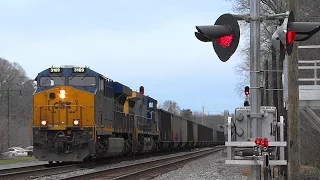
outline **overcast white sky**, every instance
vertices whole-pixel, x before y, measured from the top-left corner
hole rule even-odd
[[[144,85],[146,94],[156,99],[161,103],[166,100],[175,100],[181,108],[189,108],[193,110],[201,110],[204,98],[206,102],[205,112],[216,113],[221,112],[225,109],[233,110],[234,108],[243,104],[243,100],[239,98],[235,90],[238,79],[233,68],[241,59],[239,53],[234,55],[227,63],[222,63],[216,55],[210,43],[202,43],[194,37],[195,25],[206,25],[213,24],[222,13],[231,13],[231,5],[224,0],[204,0],[200,1],[182,0],[163,0],[159,1],[153,0],[125,0],[119,1],[101,0],[0,0],[0,57],[19,63],[25,68],[29,77],[34,78],[41,71],[51,66],[70,65],[88,66],[92,69],[114,80],[122,83],[130,87],[134,90],[138,90],[140,85]]]

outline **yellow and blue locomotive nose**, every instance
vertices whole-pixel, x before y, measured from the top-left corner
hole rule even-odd
[[[35,117],[34,126],[38,126],[45,127],[50,129],[63,130],[69,127],[77,128],[81,128],[84,126],[92,126],[94,122],[92,118],[93,116],[93,109],[94,99],[93,94],[88,93],[71,87],[65,86],[59,86],[61,87],[56,87],[43,92],[41,92],[35,95],[34,100],[35,110],[34,108],[35,114],[34,112]]]

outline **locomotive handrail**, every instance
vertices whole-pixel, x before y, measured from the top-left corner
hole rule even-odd
[[[125,129],[128,128],[136,128],[143,131],[143,126],[146,125],[151,125],[146,122],[148,120],[152,120],[152,118],[148,118],[148,117],[135,114],[128,113],[122,112],[124,111],[113,110],[114,113],[118,113],[119,115],[123,115],[124,117],[125,122],[121,122],[124,123]],[[127,124],[129,120],[129,123],[132,121],[128,119],[128,117],[135,117],[131,120],[133,120],[133,124]],[[117,124],[115,124],[115,131],[120,130],[117,123],[115,122],[113,122]],[[154,111],[147,111],[153,114],[156,112]],[[127,125],[133,126],[134,127],[127,127]]]
[[[95,137],[96,131],[96,126],[95,122],[91,116],[89,112],[88,107],[92,107],[92,106],[76,105],[68,105],[68,107],[77,107],[84,108],[91,122],[92,125],[93,123],[93,126],[88,126],[93,128],[93,132],[92,134],[94,142],[96,142],[96,135]],[[54,105],[37,105],[35,110],[36,111],[41,108],[44,107],[54,107]],[[82,124],[81,122],[81,127],[83,127]],[[34,121],[34,116],[33,119],[32,121]],[[82,123],[82,118],[81,121]],[[59,112],[60,114],[60,111]]]
[[[34,112],[33,115],[30,121],[29,128],[29,137],[31,140],[33,146],[33,133],[32,129],[34,126],[33,127],[34,117]]]
[[[126,113],[122,112],[123,111],[113,110],[115,112],[123,114],[127,114]]]
[[[140,117],[144,119],[153,119],[151,118],[150,118],[138,115],[132,114],[133,115],[136,117]],[[128,113],[125,113],[121,111],[116,110],[112,110],[115,112],[127,115]],[[151,113],[155,113],[155,111],[150,111]],[[130,115],[131,114],[129,114],[129,115]]]
[[[93,127],[93,133],[92,134],[94,142],[96,142],[96,126],[95,122],[91,116],[86,106],[80,106],[81,108],[84,107],[86,111],[89,118],[89,120],[90,118],[93,123],[91,124],[95,125]]]

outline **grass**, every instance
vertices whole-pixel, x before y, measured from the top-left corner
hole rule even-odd
[[[309,178],[307,179],[316,178],[314,177],[319,178],[320,176],[320,169],[317,168],[312,166],[300,166],[300,177]],[[246,167],[248,168],[243,168],[242,171],[242,175],[246,176],[249,180],[250,178],[250,167]],[[275,174],[275,179],[281,179],[280,177],[276,177],[276,176]],[[275,168],[275,171],[277,171],[277,168]]]
[[[242,171],[242,175],[246,176],[248,179],[249,180],[251,180],[251,176],[249,175],[251,175],[250,171],[251,171],[250,167],[245,167],[247,168],[243,168]],[[278,172],[278,168],[276,166],[274,169],[274,178],[272,179],[279,180],[284,179],[280,177],[278,177],[277,172]],[[263,175],[261,171],[261,179],[263,180]]]
[[[15,163],[24,162],[32,161],[36,160],[34,156],[29,156],[27,157],[18,157],[10,159],[0,160],[0,165],[11,164]]]
[[[316,167],[312,166],[300,166],[300,178],[303,179],[301,178],[306,179],[319,179],[320,175],[320,169]]]

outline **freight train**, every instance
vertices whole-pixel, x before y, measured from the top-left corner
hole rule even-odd
[[[139,92],[134,91],[128,87],[118,82],[112,80],[87,67],[65,66],[59,67],[51,67],[40,72],[35,79],[37,83],[36,89],[33,96],[33,111],[32,134],[33,152],[35,157],[41,161],[57,162],[66,161],[70,162],[75,161],[90,161],[97,158],[124,156],[140,153],[147,153],[158,151],[176,150],[219,145],[224,145],[224,131],[220,132],[175,115],[157,107],[157,101],[151,97],[144,95],[144,87],[140,86]]]

